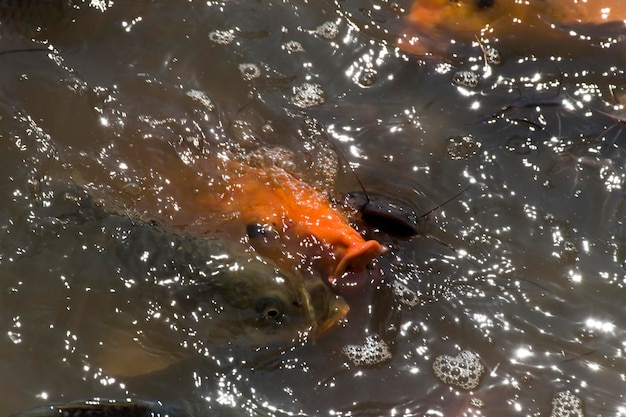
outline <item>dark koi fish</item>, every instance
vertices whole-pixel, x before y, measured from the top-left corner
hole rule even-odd
[[[272,261],[258,255],[246,245],[228,240],[205,237],[185,236],[150,223],[144,223],[94,207],[89,196],[71,200],[79,202],[80,211],[64,219],[95,222],[106,237],[102,244],[129,277],[138,283],[124,288],[136,302],[117,316],[121,320],[112,324],[102,338],[104,342],[88,353],[94,364],[114,376],[138,376],[163,369],[191,356],[192,351],[184,347],[192,340],[207,346],[216,347],[229,345],[256,347],[288,344],[306,337],[314,339],[337,325],[348,314],[349,308],[343,297],[335,294],[320,274],[309,274],[280,267]],[[137,320],[150,312],[152,320]],[[172,324],[179,331],[168,331]],[[107,288],[115,283],[103,283]]]
[[[194,413],[183,405],[172,405],[154,401],[130,400],[107,400],[96,399],[87,401],[72,402],[65,404],[50,405],[36,408],[11,416],[14,417],[125,417],[157,417],[161,416],[180,417],[192,417]]]

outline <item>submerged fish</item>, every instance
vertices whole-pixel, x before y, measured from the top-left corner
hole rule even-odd
[[[375,240],[366,241],[349,223],[345,214],[331,204],[328,198],[312,186],[298,179],[292,174],[277,166],[268,167],[261,169],[234,162],[228,162],[229,168],[238,173],[236,183],[216,201],[210,194],[200,195],[201,204],[221,204],[225,211],[238,213],[241,220],[248,224],[261,223],[301,237],[312,235],[322,244],[330,247],[335,257],[336,261],[330,277],[331,282],[338,280],[347,271],[361,272],[371,261],[385,251],[384,247]]]
[[[157,417],[161,416],[178,417],[190,417],[197,415],[191,410],[183,405],[165,404],[159,402],[136,400],[103,400],[95,399],[95,400],[72,402],[64,404],[51,405],[39,407],[11,416],[14,417]]]
[[[73,7],[70,0],[0,0],[0,31],[5,27],[12,32],[28,34],[35,34],[39,32],[44,31],[48,28],[62,28],[67,16],[67,12]]]
[[[44,17],[48,18],[52,14],[52,18],[58,18],[64,10],[69,9],[71,5],[69,0],[0,0],[0,17],[4,20],[12,19],[15,20],[21,20],[40,19]]]
[[[148,218],[155,218],[166,227],[180,228],[192,234],[201,235],[207,230],[224,227],[226,223],[239,225],[240,230],[247,232],[251,242],[256,243],[254,238],[268,230],[277,236],[277,251],[261,247],[273,244],[266,240],[260,245],[254,245],[262,254],[283,265],[313,252],[313,257],[320,257],[320,251],[325,252],[328,258],[326,274],[330,283],[340,284],[346,273],[355,274],[366,272],[366,266],[386,250],[377,240],[366,240],[350,224],[346,213],[332,203],[326,195],[277,165],[256,166],[232,160],[215,157],[206,157],[186,164],[166,164],[160,172],[164,179],[154,186],[158,193],[146,192],[131,202],[133,208]],[[164,196],[175,202],[164,208]]]
[[[626,19],[626,11],[622,0],[590,1],[568,0],[554,0],[525,2],[510,0],[414,0],[406,17],[406,32],[397,42],[398,47],[407,52],[420,55],[437,50],[446,50],[449,46],[451,37],[458,36],[465,41],[471,41],[485,33],[492,34],[494,30],[507,32],[523,23],[535,30],[544,30],[552,24],[565,25],[603,24],[609,22],[620,22]]]
[[[188,347],[198,350],[228,345],[260,347],[278,343],[290,343],[306,336],[315,337],[334,326],[346,315],[349,309],[343,298],[335,294],[319,275],[281,269],[273,262],[262,258],[236,242],[179,235],[152,224],[134,224],[130,219],[109,213],[103,220],[117,243],[107,244],[124,267],[122,273],[138,283],[129,287],[127,291],[137,290],[139,299],[148,300],[146,305],[139,303],[125,322],[115,326],[104,339],[105,343],[90,357],[95,357],[95,364],[111,374],[121,376],[134,376],[162,369],[189,356]],[[144,315],[144,321],[132,314]]]

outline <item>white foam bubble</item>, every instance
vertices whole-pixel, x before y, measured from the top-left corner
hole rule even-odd
[[[307,108],[322,104],[325,102],[324,92],[319,84],[311,83],[303,83],[302,85],[293,87],[293,91],[294,95],[292,99],[293,104],[301,108]]]
[[[235,37],[233,30],[227,30],[223,31],[221,30],[217,30],[209,33],[209,38],[214,42],[218,44],[225,45],[232,43]]]
[[[290,41],[283,44],[282,47],[284,50],[291,54],[292,53],[297,53],[304,52],[304,49],[300,43],[296,41]]]
[[[364,68],[356,73],[353,79],[356,83],[360,84],[361,86],[368,87],[372,85],[376,82],[378,76],[376,71],[370,68]]]
[[[203,91],[192,89],[186,93],[187,96],[198,102],[205,107],[207,111],[213,111],[215,107],[211,100]]]
[[[358,366],[363,365],[374,365],[385,361],[391,359],[392,355],[388,345],[377,335],[369,335],[365,340],[364,344],[360,345],[347,345],[342,348],[342,353],[354,364]]]
[[[247,81],[258,78],[261,74],[261,70],[256,64],[252,63],[243,63],[238,66],[243,79]]]
[[[552,400],[552,406],[551,417],[584,417],[583,403],[581,399],[568,390],[566,390],[555,394]]]
[[[319,26],[315,30],[315,34],[326,39],[332,40],[336,38],[339,32],[339,28],[338,28],[337,24],[331,21],[327,21]]]
[[[465,87],[470,88],[474,88],[478,87],[479,83],[479,76],[475,72],[471,71],[467,71],[463,70],[464,71],[459,71],[454,74],[452,80],[454,84]]]
[[[394,295],[398,297],[398,299],[401,303],[406,305],[410,307],[416,307],[420,302],[419,295],[404,285],[398,282],[394,282],[392,286]]]
[[[466,390],[473,390],[479,385],[481,376],[484,374],[484,367],[480,361],[479,356],[475,353],[468,350],[463,350],[455,358],[448,355],[442,355],[436,358],[433,364],[433,369],[437,377],[446,384],[453,385]]]
[[[498,50],[489,45],[484,45],[483,48],[484,53],[485,57],[487,63],[491,65],[500,65],[502,61],[501,56]]]

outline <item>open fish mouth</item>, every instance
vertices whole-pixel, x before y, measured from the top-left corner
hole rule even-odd
[[[309,310],[311,315],[312,325],[310,333],[311,337],[316,338],[339,324],[347,315],[350,309],[343,297],[329,292],[328,286],[322,280],[318,279],[305,283],[306,290],[309,297]]]

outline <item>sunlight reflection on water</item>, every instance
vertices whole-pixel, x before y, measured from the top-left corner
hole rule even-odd
[[[625,164],[623,124],[623,26],[562,25],[524,15],[512,29],[499,24],[475,37],[448,39],[439,30],[429,35],[435,55],[416,57],[395,47],[411,5],[354,0],[338,4],[191,2],[187,4],[94,2],[68,10],[68,26],[9,32],[2,49],[40,45],[53,48],[44,53],[2,55],[1,147],[1,227],[7,237],[0,244],[4,341],[0,342],[1,370],[13,379],[0,381],[3,402],[12,413],[43,403],[95,397],[137,397],[193,404],[198,407],[224,406],[244,415],[625,415],[621,390],[626,370],[622,304],[626,261],[623,207]],[[408,240],[366,230],[390,249],[377,263],[380,277],[370,288],[346,298],[351,309],[347,322],[312,343],[298,343],[278,349],[225,347],[173,326],[168,331],[198,355],[149,375],[116,378],[97,366],[90,352],[107,345],[105,335],[121,323],[136,329],[137,338],[154,330],[147,321],[164,319],[159,308],[168,302],[144,289],[145,277],[124,266],[129,254],[110,249],[136,229],[130,222],[112,232],[108,216],[87,218],[62,184],[69,180],[116,198],[132,219],[138,196],[154,192],[155,213],[179,212],[186,201],[166,186],[176,177],[176,164],[195,169],[207,156],[240,157],[278,146],[286,151],[259,157],[273,158],[333,195],[360,189],[355,175],[365,187],[424,214],[470,183],[474,186],[419,221],[420,234]],[[475,384],[457,384],[455,377],[432,370],[438,360],[462,361],[466,351],[484,368]],[[161,282],[176,282],[170,258],[151,272]],[[221,176],[219,164],[205,169],[206,178]],[[232,231],[217,226],[207,230],[224,236]],[[373,348],[374,361],[364,352]]]

